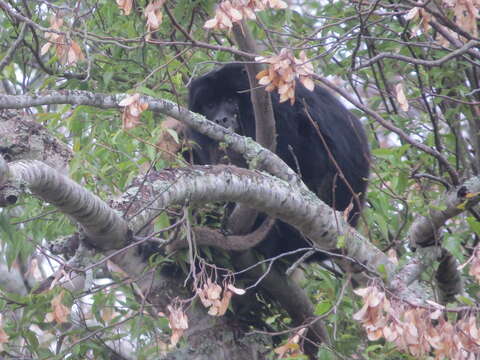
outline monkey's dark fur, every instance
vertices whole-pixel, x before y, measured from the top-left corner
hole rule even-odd
[[[299,173],[306,185],[331,207],[342,211],[352,204],[348,219],[352,227],[357,224],[367,186],[370,164],[369,146],[362,124],[344,105],[325,89],[316,86],[312,93],[297,80],[295,92],[296,101],[293,106],[289,102],[279,103],[279,97],[276,93],[271,95],[276,124],[277,140],[276,153],[293,169]],[[255,121],[249,91],[250,87],[245,69],[242,64],[229,64],[193,80],[189,89],[189,110],[205,115],[209,119],[242,135],[255,138]],[[269,256],[292,250],[309,246],[301,234],[290,226],[278,220],[271,232],[260,248],[265,250]],[[190,129],[187,136],[197,144],[192,152],[195,164],[215,164],[220,161],[218,145],[215,141],[195,131]],[[242,167],[242,161],[234,158],[233,163]],[[339,174],[339,168],[344,176]]]

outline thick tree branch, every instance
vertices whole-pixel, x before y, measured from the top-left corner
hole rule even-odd
[[[307,236],[321,249],[336,249],[339,236],[345,236],[346,254],[371,267],[372,272],[380,265],[384,265],[388,273],[393,273],[393,266],[383,253],[353,229],[348,226],[341,213],[336,212],[310,192],[303,193],[297,188],[266,174],[229,166],[195,166],[191,168],[165,170],[156,174],[156,179],[152,181],[155,197],[148,208],[137,216],[131,226],[138,228],[155,217],[159,210],[174,205],[189,203],[196,204],[220,201],[230,201],[244,203],[292,225]],[[9,180],[22,180],[34,194],[58,207],[62,211],[81,224],[93,245],[102,249],[114,249],[122,247],[128,239],[126,222],[100,199],[69,179],[41,162],[33,160],[16,162],[9,164]],[[127,195],[124,201],[129,201]]]
[[[37,196],[55,206],[82,226],[87,236],[98,248],[105,249],[121,248],[126,242],[128,235],[126,222],[107,206],[105,202],[81,186],[42,162],[34,160],[32,161],[19,161],[8,164],[8,177],[10,181],[18,181],[23,184]],[[0,157],[0,168],[5,170],[6,166],[5,160]],[[0,178],[6,179],[5,173],[1,173]],[[14,199],[10,199],[9,203],[15,203]]]
[[[4,157],[7,162],[19,160],[33,159],[41,161],[63,173],[67,173],[68,164],[72,157],[72,151],[68,146],[55,137],[44,127],[35,120],[33,116],[27,114],[23,111],[5,109],[0,111],[0,152]]]
[[[335,211],[316,197],[312,192],[304,192],[292,185],[266,174],[236,167],[216,165],[218,166],[197,166],[180,169],[167,169],[155,174],[150,174],[153,191],[156,196],[144,211],[138,214],[132,229],[136,230],[138,225],[144,224],[157,215],[159,210],[175,204],[183,205],[187,202],[193,204],[202,204],[206,202],[238,202],[243,203],[284,221],[295,227],[309,238],[321,249],[331,249],[336,248],[338,238],[344,236],[346,254],[369,266],[374,273],[379,265],[384,265],[388,273],[393,273],[393,266],[385,255],[346,223],[343,214]],[[128,203],[128,198],[118,201]]]
[[[444,197],[435,202],[430,208],[428,216],[418,216],[409,229],[408,240],[411,247],[415,248],[419,246],[423,247],[436,244],[437,242],[437,232],[445,223],[449,219],[465,211],[468,207],[476,204],[480,201],[480,197],[476,194],[480,193],[480,177],[473,177],[454,189],[446,193]]]
[[[275,221],[274,219],[269,218],[264,221],[260,227],[251,233],[244,235],[224,235],[219,231],[204,227],[195,227],[192,229],[194,237],[196,240],[196,244],[200,246],[211,246],[222,249],[227,250],[241,251],[250,249],[259,244],[265,237],[271,229]],[[166,248],[169,252],[188,247],[188,240],[184,237],[180,237]]]
[[[441,263],[437,270],[436,280],[440,290],[441,300],[445,302],[452,300],[454,295],[462,291],[462,286],[455,260],[452,256],[441,249],[436,247],[440,242],[439,229],[451,218],[458,215],[466,210],[470,207],[476,205],[480,200],[480,177],[473,177],[460,186],[446,193],[446,195],[431,206],[428,216],[417,216],[410,228],[407,238],[411,247],[415,249],[420,247],[417,251],[417,255],[397,273],[392,281],[392,286],[395,290],[400,291],[404,289],[410,284],[418,279],[423,272],[435,261],[441,260]]]
[[[259,86],[255,76],[262,70],[262,64],[255,63],[246,63],[245,66],[248,76],[251,89],[251,99],[254,111],[256,135],[255,136],[257,142],[265,148],[275,153],[276,145],[276,132],[274,114],[270,94],[265,91],[263,87]],[[240,49],[252,53],[258,53],[255,42],[245,22],[233,25],[233,32],[236,42]]]
[[[278,156],[258,145],[255,141],[237,134],[208,120],[204,116],[191,112],[175,103],[164,99],[157,99],[142,95],[141,101],[148,104],[150,110],[157,111],[181,121],[201,133],[215,140],[223,142],[235,151],[244,156],[251,168],[260,168],[274,175],[306,190],[298,175],[283,162]],[[104,109],[120,108],[119,103],[127,94],[108,95],[83,91],[65,91],[54,91],[32,95],[0,95],[0,109],[10,108],[17,109],[35,106],[58,104],[86,105]]]

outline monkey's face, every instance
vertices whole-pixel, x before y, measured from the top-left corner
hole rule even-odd
[[[238,98],[234,96],[227,96],[225,97],[219,97],[214,99],[210,99],[204,102],[201,107],[201,113],[210,120],[217,124],[230,129],[237,133],[240,127],[239,120],[239,105]]]

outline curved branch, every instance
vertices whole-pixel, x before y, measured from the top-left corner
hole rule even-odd
[[[336,212],[321,201],[312,192],[305,193],[293,186],[267,174],[229,166],[195,166],[191,168],[165,170],[161,172],[151,174],[152,187],[154,197],[146,210],[136,217],[134,224],[142,224],[155,216],[161,209],[172,205],[224,201],[241,202],[282,220],[294,226],[309,238],[321,249],[331,249],[337,247],[338,238],[344,238],[345,254],[356,259],[374,272],[380,266],[384,266],[388,281],[392,280],[394,273],[394,266],[383,253],[353,229],[348,226],[340,213]],[[128,239],[127,223],[100,199],[72,181],[41,162],[34,160],[9,163],[9,179],[21,179],[38,196],[56,206],[62,211],[80,223],[94,245],[102,249],[121,248]],[[480,176],[469,180],[454,192],[450,192],[445,199],[446,210],[432,210],[430,217],[419,218],[412,227],[409,235],[412,239],[422,235],[426,238],[448,219],[458,214],[479,201]],[[6,169],[3,158],[0,162],[0,169]],[[395,275],[397,285],[392,283],[394,288],[398,286],[398,277],[402,272]],[[414,266],[418,269],[424,265],[421,261]],[[400,281],[400,288],[406,287],[405,281]],[[4,177],[6,173],[0,173],[0,178]],[[419,272],[412,268],[412,273]]]
[[[276,152],[276,130],[274,114],[270,95],[263,87],[259,87],[256,76],[262,69],[262,63],[245,63],[245,68],[248,76],[250,87],[250,97],[254,112],[255,126],[255,139],[260,145],[274,153]],[[227,228],[235,234],[246,234],[253,226],[257,217],[257,212],[245,205],[237,205],[228,220]],[[253,53],[257,53],[257,47],[250,30],[244,20],[239,24],[234,24],[233,31],[235,41],[241,50]]]
[[[265,173],[229,166],[219,165],[215,166],[193,166],[188,168],[166,169],[160,172],[149,174],[151,184],[155,197],[145,210],[139,214],[135,220],[136,225],[132,225],[132,230],[154,218],[163,209],[172,205],[182,205],[186,203],[201,204],[208,202],[239,202],[266,213],[295,227],[316,244],[319,249],[331,249],[336,248],[338,239],[344,237],[345,250],[346,254],[366,265],[374,272],[381,265],[385,266],[387,274],[393,274],[394,266],[382,252],[352,228],[348,226],[342,214],[335,211],[319,199],[311,191],[303,192],[298,188]],[[125,198],[118,201],[125,203],[128,199],[128,193]]]
[[[387,274],[393,274],[393,265],[383,253],[353,229],[348,226],[341,213],[335,211],[316,197],[312,192],[301,192],[298,188],[267,174],[231,166],[196,166],[180,169],[167,169],[151,175],[152,186],[155,197],[146,210],[136,216],[134,227],[142,226],[164,208],[174,205],[182,205],[187,202],[203,204],[208,202],[225,201],[245,203],[254,208],[289,223],[307,236],[322,249],[336,248],[338,237],[345,237],[346,254],[370,266],[373,272],[380,265],[386,266]],[[102,249],[114,249],[122,247],[128,239],[128,230],[126,222],[102,200],[76,183],[39,160],[11,162],[8,167],[10,180],[21,180],[36,195],[57,207],[63,212],[82,225],[92,245]],[[0,168],[5,167],[3,158],[0,162]],[[123,196],[128,200],[128,194]]]
[[[457,283],[458,275],[458,270],[453,258],[441,248],[432,247],[436,242],[438,235],[438,230],[444,225],[446,221],[473,206],[480,201],[480,177],[475,177],[468,180],[460,186],[446,193],[446,195],[431,206],[430,213],[426,216],[417,216],[410,228],[407,237],[410,246],[414,249],[419,246],[416,256],[412,258],[408,264],[404,265],[401,271],[397,273],[391,283],[392,287],[397,290],[403,289],[410,284],[419,278],[426,268],[434,262],[440,259],[441,263],[437,271],[437,283],[439,286],[441,298],[444,302],[449,301],[454,293],[461,291],[462,283]]]
[[[35,160],[13,162],[8,164],[8,176],[10,180],[22,182],[32,193],[55,206],[81,225],[89,239],[96,246],[102,249],[110,249],[121,248],[125,243],[128,237],[128,230],[127,223],[102,200],[78,184],[42,162]],[[5,161],[0,157],[0,169],[5,169]],[[0,178],[5,178],[5,173],[1,172]]]
[[[224,235],[219,231],[204,227],[194,227],[192,230],[197,245],[202,246],[211,246],[222,249],[227,250],[242,251],[247,250],[257,245],[264,240],[267,234],[268,234],[275,222],[275,219],[267,218],[258,229],[246,235]],[[184,237],[179,237],[178,239],[166,247],[168,252],[188,247],[188,240]]]
[[[231,149],[244,156],[251,168],[260,168],[307,191],[306,187],[296,173],[291,169],[275,154],[265,149],[249,138],[241,136],[225,128],[210,121],[203,116],[192,112],[171,101],[146,96],[142,96],[141,101],[148,104],[150,110],[157,111],[183,122],[197,131],[215,140],[226,143]],[[118,104],[121,100],[130,95],[126,94],[111,95],[75,90],[70,91],[64,90],[62,91],[51,91],[34,95],[6,95],[0,94],[0,109],[17,109],[35,106],[59,104],[86,105],[104,109],[121,108]]]
[[[431,207],[428,215],[424,216],[417,216],[415,221],[412,224],[409,230],[408,237],[409,243],[412,248],[429,246],[435,244],[435,239],[439,228],[444,225],[447,220],[465,211],[467,208],[476,204],[480,201],[479,192],[480,194],[480,177],[473,177],[465,182],[460,186],[446,193],[444,197],[435,202]]]

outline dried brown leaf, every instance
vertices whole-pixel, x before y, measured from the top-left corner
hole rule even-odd
[[[133,4],[133,0],[116,0],[116,2],[119,8],[123,11],[124,15],[129,15],[131,12]]]
[[[9,337],[7,333],[5,331],[3,327],[3,316],[4,315],[0,314],[0,351],[3,351],[3,344],[7,343],[9,341]]]
[[[168,305],[167,308],[170,313],[168,318],[169,320],[169,326],[172,330],[172,334],[170,340],[170,344],[172,347],[176,345],[183,335],[184,331],[188,328],[188,317],[180,306],[174,305]]]
[[[146,23],[148,32],[153,31],[158,29],[162,23],[163,17],[162,8],[164,4],[165,0],[156,0],[151,2],[145,7],[144,11],[144,15],[147,19]]]
[[[416,7],[412,7],[414,8],[410,9],[406,15],[404,15],[404,19],[408,21],[418,18],[419,18],[420,14],[420,9],[422,8]]]
[[[398,83],[395,87],[397,100],[400,105],[401,109],[405,112],[407,112],[409,109],[409,104],[404,92],[403,83]]]
[[[55,322],[58,324],[65,323],[68,321],[68,317],[71,311],[68,307],[62,304],[62,299],[64,295],[64,291],[62,291],[52,299],[51,304],[52,308],[52,312],[47,313],[45,320],[48,322]]]

